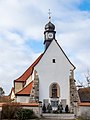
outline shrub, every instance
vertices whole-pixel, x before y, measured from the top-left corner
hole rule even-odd
[[[68,105],[66,105],[65,110],[66,113],[70,112],[69,111]]]
[[[16,111],[20,109],[19,105],[20,106],[18,103],[7,103],[3,105],[2,108],[1,114],[1,118],[6,119],[11,119],[15,118]]]
[[[61,103],[60,105],[59,103],[58,108],[59,113],[62,113],[63,107]]]
[[[27,119],[36,118],[35,114],[34,114],[33,110],[27,109],[21,109],[23,108],[19,109],[16,113],[16,116],[17,120],[23,120]]]
[[[43,113],[46,113],[46,107],[44,103],[42,109]]]
[[[51,107],[50,102],[47,107],[47,112],[50,113],[52,112],[52,105]]]

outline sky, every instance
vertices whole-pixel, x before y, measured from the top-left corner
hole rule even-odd
[[[0,0],[0,87],[3,87],[4,90],[6,95],[8,95],[13,85],[13,81],[23,74],[23,73],[33,62],[44,50],[44,44],[43,46],[44,38],[44,28],[46,23],[48,23],[48,11],[50,8],[51,12],[51,21],[55,26],[56,34],[56,38],[58,42],[70,60],[76,67],[75,74],[75,78],[78,85],[78,81],[80,81],[86,84],[85,74],[87,77],[87,72],[90,68],[90,1],[88,0],[42,0]]]

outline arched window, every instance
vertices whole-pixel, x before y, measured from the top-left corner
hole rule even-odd
[[[49,96],[52,98],[59,98],[60,96],[60,88],[58,84],[57,83],[53,83],[50,85],[49,92]]]

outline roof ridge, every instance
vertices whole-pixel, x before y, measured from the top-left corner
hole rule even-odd
[[[20,77],[14,80],[14,82],[22,82],[26,81],[26,80],[29,76],[30,75],[32,74],[33,69],[38,62],[39,62],[42,57],[43,53],[31,64],[31,65]],[[25,75],[26,75],[26,76],[25,77]]]

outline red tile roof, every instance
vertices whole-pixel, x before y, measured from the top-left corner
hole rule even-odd
[[[22,106],[22,107],[38,107],[39,106],[39,103],[20,103],[18,105]],[[3,105],[8,104],[7,102],[0,103],[0,107],[2,107]],[[11,104],[9,103],[9,104]]]
[[[16,82],[23,82],[27,80],[30,75],[32,75],[33,68],[35,67],[35,66],[40,60],[43,54],[41,54],[31,66],[17,79],[13,81]]]
[[[87,88],[80,88],[78,91],[78,92],[80,99],[81,102],[90,102],[90,87],[85,87]]]
[[[33,81],[31,82],[25,87],[20,91],[15,94],[17,95],[30,95],[30,94],[32,87]]]
[[[21,106],[30,107],[35,107],[39,106],[39,103],[20,103]]]
[[[90,102],[81,102],[77,105],[82,106],[88,106],[86,107],[90,106]]]

